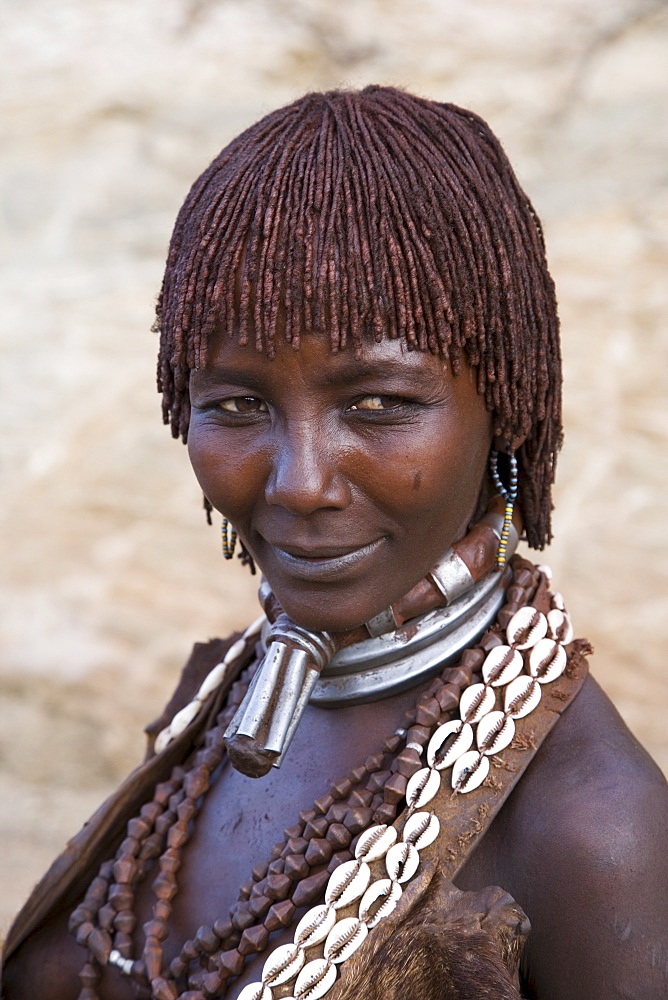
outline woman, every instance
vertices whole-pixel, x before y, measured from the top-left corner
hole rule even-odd
[[[260,596],[268,618],[232,640],[196,647],[166,714],[152,727],[149,759],[99,811],[38,886],[9,935],[5,998],[237,997],[515,997],[566,998],[657,997],[666,993],[667,864],[661,842],[668,815],[666,784],[584,668],[585,641],[573,641],[569,618],[544,569],[510,556],[519,531],[538,549],[550,539],[551,488],[561,435],[558,324],[540,226],[495,137],[475,114],[375,86],[358,93],[314,94],[268,116],[232,142],[195,183],[177,220],[158,309],[161,349],[158,374],[165,419],[187,444],[208,510],[222,513],[225,556],[239,543],[243,560],[265,574]]]

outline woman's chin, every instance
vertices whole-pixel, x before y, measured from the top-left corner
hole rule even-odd
[[[326,613],[322,608],[306,609],[302,607],[297,607],[291,612],[290,607],[284,607],[284,611],[295,623],[303,628],[315,632],[327,632],[332,633],[347,632],[362,626],[367,619],[359,617],[359,612],[344,613],[336,609]]]
[[[288,594],[281,595],[279,591],[275,590],[275,595],[284,611],[297,625],[314,632],[322,632],[326,631],[331,633],[346,632],[360,627],[377,612],[358,601],[337,601],[330,595],[318,595],[311,594],[307,600],[295,598],[295,596]]]

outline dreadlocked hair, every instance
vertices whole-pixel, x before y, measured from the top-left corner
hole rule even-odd
[[[188,383],[190,370],[205,365],[208,342],[215,329],[273,357],[278,335],[297,348],[301,337],[314,332],[329,337],[332,353],[351,347],[354,352],[370,339],[403,338],[409,348],[444,355],[457,375],[464,360],[477,370],[477,386],[493,416],[495,433],[512,443],[519,442],[519,503],[529,544],[540,549],[550,540],[551,489],[561,439],[561,372],[555,292],[547,267],[541,225],[495,136],[481,117],[453,105],[431,102],[392,88],[373,86],[361,90],[313,93],[266,116],[231,142],[195,182],[178,216],[157,306],[156,328],[161,335],[157,385],[163,394],[163,417],[175,437],[187,438],[190,410]]]

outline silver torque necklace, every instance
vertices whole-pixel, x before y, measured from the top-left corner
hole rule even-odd
[[[279,766],[308,703],[325,706],[350,705],[372,701],[407,689],[439,672],[482,633],[496,615],[504,599],[506,573],[495,569],[476,582],[471,567],[454,545],[428,574],[427,582],[442,595],[444,607],[411,617],[402,614],[400,602],[365,623],[370,638],[347,646],[327,631],[315,633],[300,626],[279,610],[275,621],[263,630],[264,655],[241,705],[224,733],[229,759],[234,768],[256,778]],[[496,516],[492,511],[486,518],[492,539],[474,540],[473,548],[489,548],[491,540],[500,537],[494,523]],[[264,582],[259,593],[264,604],[272,597],[268,583]],[[510,539],[511,551],[517,539]]]
[[[404,691],[436,675],[478,639],[495,618],[504,601],[505,589],[509,582],[510,572],[507,568],[502,574],[494,570],[446,608],[436,609],[409,621],[397,630],[353,644],[338,651],[322,670],[310,694],[309,703],[324,707],[361,704]],[[266,621],[262,634],[262,649],[265,654],[272,626]]]

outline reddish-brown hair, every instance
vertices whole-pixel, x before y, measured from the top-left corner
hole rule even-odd
[[[493,415],[495,430],[509,441],[525,440],[518,452],[520,472],[519,502],[529,543],[540,548],[550,539],[551,489],[561,437],[561,372],[555,290],[548,271],[540,223],[495,136],[481,118],[456,106],[429,101],[392,88],[372,86],[361,90],[310,94],[262,119],[231,142],[195,182],[177,218],[158,304],[156,326],[162,334],[157,383],[163,395],[163,413],[175,436],[187,438],[190,409],[188,385],[190,369],[204,365],[210,333],[218,327],[272,356],[278,334],[297,346],[302,335],[315,332],[330,337],[332,352],[359,345],[367,338],[403,337],[410,347],[445,355],[457,373],[463,358],[478,371],[478,388]]]

